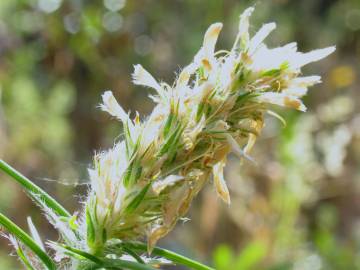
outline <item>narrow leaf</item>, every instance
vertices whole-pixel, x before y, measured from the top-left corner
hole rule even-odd
[[[158,156],[160,157],[166,153],[167,153],[171,146],[176,145],[180,137],[181,133],[183,129],[180,125],[172,132],[172,133],[166,140],[161,147],[159,151]]]
[[[171,128],[173,122],[174,116],[174,115],[171,111],[168,117],[164,126],[163,133],[163,134],[165,138],[168,134]]]
[[[128,205],[125,210],[125,213],[129,214],[130,213],[134,211],[140,204],[144,198],[150,186],[150,183],[149,183],[136,195]]]
[[[32,221],[31,217],[27,217],[28,226],[32,237],[35,241],[41,248],[41,249],[45,251],[45,248],[43,244],[39,234],[35,226]]]
[[[4,227],[7,231],[13,235],[18,239],[34,253],[44,264],[49,270],[55,270],[56,268],[54,261],[49,257],[47,253],[45,253],[39,245],[25,232],[14,223],[1,213],[0,214],[0,225]]]
[[[86,216],[87,240],[89,246],[92,246],[95,241],[95,231],[94,224],[91,213],[89,209],[89,206],[87,206],[86,209]]]
[[[138,160],[134,160],[133,162],[128,165],[128,167],[125,172],[123,179],[123,183],[125,187],[128,187],[132,185],[137,182],[137,181],[141,176],[142,171],[142,167],[140,161]]]

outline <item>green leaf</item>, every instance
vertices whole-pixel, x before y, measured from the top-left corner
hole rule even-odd
[[[273,69],[262,72],[260,76],[267,77],[276,77],[280,75],[282,70],[279,68],[277,69]]]
[[[137,182],[137,181],[141,176],[142,171],[142,167],[140,161],[138,160],[133,160],[128,166],[128,167],[125,172],[124,179],[123,177],[123,182],[125,187],[128,187],[132,185]]]
[[[102,235],[102,242],[105,244],[107,240],[107,232],[106,228],[103,228]]]
[[[79,226],[78,225],[76,222],[77,220],[77,215],[73,215],[72,217],[67,220],[69,221],[67,221],[71,229],[75,231],[77,230]]]
[[[42,189],[36,185],[31,181],[13,168],[3,160],[0,160],[0,169],[10,176],[24,188],[29,197],[30,197],[40,205],[40,206],[44,204],[48,207],[52,209],[54,212],[60,216],[71,217],[70,213],[60,204],[53,198]]]
[[[13,235],[18,239],[34,253],[44,264],[49,270],[55,270],[56,266],[54,262],[47,254],[31,237],[15,224],[5,216],[4,215],[0,213],[0,225],[4,227],[7,231]]]
[[[197,71],[198,72],[196,72],[200,79],[205,79],[205,70],[203,66],[200,66]]]
[[[255,97],[260,94],[258,94],[253,92],[247,92],[243,93],[240,93],[236,100],[236,105],[237,107],[242,104],[249,100],[250,99]]]
[[[163,136],[166,137],[167,137],[168,134],[171,128],[174,117],[175,117],[173,113],[171,111],[165,123],[163,131]]]
[[[173,100],[171,100],[170,106],[170,110],[169,115],[165,123],[163,130],[163,136],[166,138],[173,128],[175,125],[175,127],[179,124],[179,120],[177,119],[179,106],[179,101],[175,104]]]
[[[170,146],[168,150],[168,158],[166,164],[172,164],[174,162],[178,151],[177,151],[179,147],[178,146],[183,130],[183,128],[180,128],[179,131],[174,139],[172,144]]]
[[[202,116],[204,110],[205,104],[205,102],[201,102],[198,104],[196,116],[196,121],[199,122]]]
[[[151,183],[148,183],[132,200],[128,205],[125,210],[124,212],[127,214],[128,214],[134,211],[140,204],[143,200],[149,188]]]
[[[269,77],[276,77],[280,75],[282,71],[283,71],[289,68],[289,63],[286,61],[284,61],[280,66],[279,68],[276,68],[265,71],[260,74],[260,76]]]
[[[133,151],[134,143],[132,139],[129,127],[129,125],[126,121],[124,124],[125,146],[126,146],[126,154],[128,158],[129,158]]]
[[[51,242],[51,244],[69,252],[66,253],[70,256],[72,256],[79,259],[79,258],[83,258],[91,261],[99,265],[99,266],[103,265],[103,260],[94,255],[91,254],[81,250],[65,245],[54,242]]]
[[[132,169],[134,162],[131,162],[128,166],[124,174],[123,181],[124,186],[127,187],[129,186],[131,176],[132,172]]]
[[[90,247],[93,246],[94,242],[95,242],[95,229],[93,219],[91,213],[89,209],[89,205],[87,205],[86,208],[86,218],[87,238],[87,242]]]
[[[284,61],[280,66],[281,71],[282,70],[285,70],[289,68],[290,65],[288,61]]]
[[[183,129],[181,126],[182,125],[178,125],[174,131],[172,133],[166,140],[161,147],[158,154],[159,157],[163,156],[166,152],[168,155],[170,160],[176,153],[177,145],[179,141],[180,137],[182,133]]]
[[[140,165],[138,166],[137,166],[135,171],[134,178],[132,182],[135,183],[136,183],[138,179],[140,179],[142,172],[142,166]]]

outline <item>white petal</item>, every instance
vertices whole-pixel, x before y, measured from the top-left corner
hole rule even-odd
[[[213,169],[214,183],[217,193],[220,197],[225,203],[230,204],[230,196],[228,188],[225,181],[223,172],[223,168],[225,165],[225,160],[222,160],[213,166]]]
[[[240,16],[239,29],[238,36],[236,42],[236,43],[240,41],[240,46],[245,45],[245,47],[247,47],[249,40],[249,19],[254,10],[254,7],[249,7],[251,8],[247,8]],[[234,48],[235,47],[239,44],[234,44]]]
[[[289,52],[293,52],[293,53],[297,51],[297,44],[296,42],[293,42],[289,43],[279,48],[280,49],[281,49],[285,50]]]
[[[179,75],[177,82],[177,86],[180,87],[187,85],[191,75],[195,73],[197,66],[193,63],[191,63],[191,64],[187,66],[183,69]]]
[[[322,59],[326,57],[335,51],[335,46],[331,46],[333,47],[329,47],[321,49],[314,50],[307,53],[298,53],[297,57],[289,60],[291,67],[296,68],[298,68],[310,63],[321,60]]]
[[[294,49],[296,48],[296,43],[292,43],[282,47],[270,49],[264,44],[259,45],[257,50],[253,53],[252,58],[253,61],[249,68],[255,72],[260,71],[264,71],[279,68],[284,62],[288,62],[289,58],[291,58],[294,53]]]
[[[206,32],[204,37],[203,46],[208,56],[212,55],[214,53],[215,47],[218,37],[223,25],[221,24],[223,23],[215,23],[211,25]]]
[[[285,94],[298,97],[302,97],[306,95],[308,91],[308,89],[307,87],[293,86],[295,87],[290,87],[282,91],[285,93]]]
[[[227,92],[225,91],[230,90],[229,86],[232,84],[234,77],[234,68],[236,64],[236,62],[235,64],[236,58],[235,53],[231,52],[230,52],[228,56],[225,59],[221,67],[220,72],[220,82],[222,91]]]
[[[118,103],[113,95],[114,94],[110,91],[106,91],[102,96],[103,102],[100,106],[102,110],[107,112],[111,115],[119,119],[120,120],[124,123],[125,123],[129,121],[129,117],[128,115]]]
[[[291,85],[294,85],[302,87],[307,87],[312,86],[318,83],[321,83],[321,77],[319,76],[313,75],[315,76],[298,77],[294,79],[291,81]]]
[[[170,175],[165,178],[166,179],[159,180],[153,183],[152,187],[155,193],[158,194],[167,187],[173,185],[180,180],[184,179],[184,177],[179,175]]]
[[[103,194],[102,182],[99,176],[99,174],[97,170],[93,169],[88,169],[88,172],[91,184],[92,190],[93,191],[98,194],[101,195]]]
[[[296,109],[302,111],[306,111],[306,108],[302,102],[298,97],[294,96],[284,93],[267,92],[262,94],[256,98],[259,101],[264,103],[268,103],[282,106]]]
[[[193,95],[193,100],[198,103],[205,100],[214,89],[214,85],[213,84],[209,82],[206,82],[201,85],[193,89],[194,94]]]
[[[38,232],[35,226],[32,221],[31,217],[27,217],[27,221],[28,225],[31,235],[34,240],[39,246],[41,249],[45,251],[45,248]]]
[[[149,87],[155,89],[161,97],[164,97],[164,91],[163,89],[158,82],[154,79],[152,75],[147,71],[139,64],[135,65],[134,66],[134,71],[132,75],[133,81],[133,83],[137,85],[141,85]]]
[[[252,55],[258,47],[269,34],[276,28],[276,24],[274,23],[270,23],[263,25],[259,31],[255,34],[255,36],[251,39],[249,47],[249,54]]]
[[[204,36],[203,46],[201,48],[195,56],[194,59],[194,67],[196,68],[200,66],[204,67],[207,72],[211,71],[216,65],[216,59],[214,55],[215,46],[218,38],[218,36],[222,28],[222,24],[220,23],[215,23],[210,26],[207,30]]]
[[[291,80],[288,85],[288,88],[283,91],[283,93],[299,97],[301,97],[307,94],[308,88],[309,87],[321,82],[321,77],[319,76],[308,76],[306,77],[298,77]]]

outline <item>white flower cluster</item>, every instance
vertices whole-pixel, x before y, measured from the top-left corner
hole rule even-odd
[[[240,17],[239,31],[231,51],[215,51],[215,46],[222,27],[221,23],[212,24],[205,34],[203,45],[190,64],[183,69],[172,86],[156,80],[140,65],[136,65],[133,75],[133,83],[153,88],[157,94],[150,97],[157,103],[151,115],[144,121],[140,121],[138,114],[133,121],[117,102],[110,90],[104,93],[101,108],[122,122],[124,130],[124,138],[108,151],[94,155],[94,168],[89,170],[91,185],[86,204],[82,227],[84,231],[81,236],[87,244],[87,249],[96,254],[105,252],[109,245],[111,239],[131,240],[147,236],[149,250],[174,227],[178,219],[185,216],[192,200],[212,175],[217,194],[227,203],[231,201],[223,174],[227,155],[232,152],[243,158],[251,159],[248,154],[263,126],[264,115],[268,110],[269,104],[273,104],[305,111],[305,107],[300,98],[306,94],[308,87],[320,82],[320,76],[301,77],[301,67],[309,63],[320,60],[333,52],[336,48],[330,47],[305,53],[298,52],[296,42],[277,48],[269,48],[262,42],[276,27],[275,23],[266,24],[251,38],[249,34],[249,18],[254,9],[249,7]]]

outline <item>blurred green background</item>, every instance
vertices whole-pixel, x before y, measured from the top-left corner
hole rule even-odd
[[[304,69],[304,74],[323,74],[323,84],[313,87],[304,101],[310,110],[306,113],[278,110],[287,119],[287,127],[273,119],[268,119],[266,127],[252,154],[259,163],[257,167],[247,163],[240,165],[237,159],[231,157],[225,173],[231,190],[232,202],[230,208],[221,203],[210,184],[197,198],[189,214],[190,221],[179,225],[160,245],[210,264],[219,270],[245,270],[252,269],[281,270],[360,269],[360,94],[359,90],[360,44],[360,0],[274,0],[268,1],[162,0],[112,0],[96,1],[74,0],[0,0],[0,156],[61,201],[72,211],[76,211],[87,189],[87,172],[94,151],[109,148],[121,131],[121,125],[98,109],[101,93],[110,88],[125,109],[145,115],[149,113],[154,105],[147,97],[149,90],[135,87],[131,84],[132,64],[140,63],[156,77],[170,83],[182,66],[190,62],[201,45],[204,32],[212,22],[221,21],[225,25],[217,48],[230,48],[237,30],[238,16],[247,6],[256,5],[250,28],[253,34],[265,22],[275,21],[279,26],[268,40],[268,44],[275,46],[296,40],[301,51],[332,45],[337,45],[337,52],[327,59]],[[56,239],[57,235],[38,210],[17,186],[1,173],[0,188],[0,211],[6,213],[22,227],[26,227],[26,216],[31,215],[46,239]],[[0,269],[20,269],[16,257],[9,256],[11,250],[6,240],[0,239]]]

